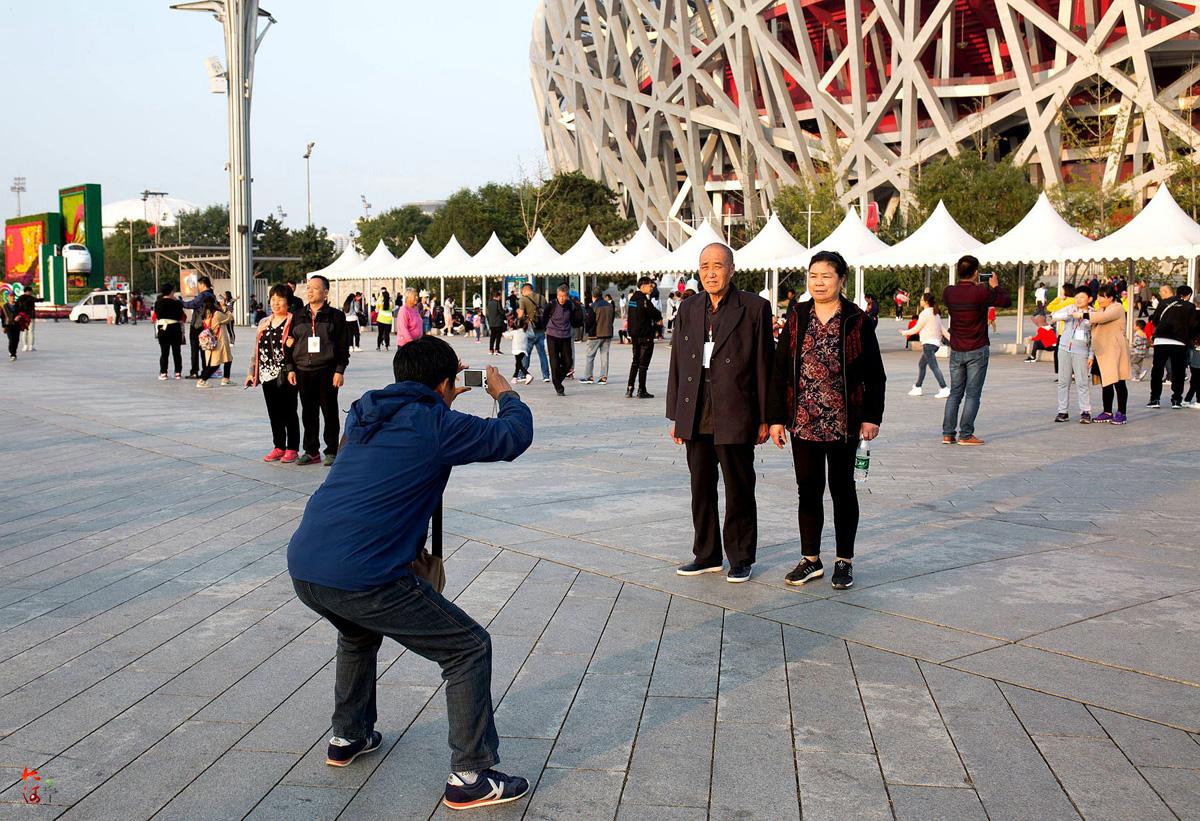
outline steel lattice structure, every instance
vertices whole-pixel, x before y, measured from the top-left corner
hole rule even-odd
[[[579,170],[621,191],[635,215],[661,231],[665,225],[721,216],[752,219],[763,216],[778,188],[832,170],[844,204],[874,200],[891,209],[903,201],[922,162],[978,143],[1022,166],[1047,187],[1081,174],[1137,192],[1170,176],[1180,158],[1200,144],[1192,109],[1200,80],[1200,14],[1198,4],[1153,0],[641,0],[544,0],[535,20],[531,48],[532,81],[548,158],[554,170]]]

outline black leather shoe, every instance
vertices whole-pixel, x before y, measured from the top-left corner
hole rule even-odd
[[[644,391],[640,391],[637,395],[637,398],[642,399],[651,399],[655,398],[654,395]]]

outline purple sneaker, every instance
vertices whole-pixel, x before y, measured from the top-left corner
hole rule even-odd
[[[1114,417],[1111,413],[1106,412],[1102,412],[1094,417],[1093,421],[1097,423],[1108,423],[1112,422]]]
[[[1116,425],[1124,425],[1128,423],[1127,415],[1118,412],[1113,415],[1112,419],[1111,424]]]

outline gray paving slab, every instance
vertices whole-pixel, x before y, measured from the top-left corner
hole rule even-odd
[[[548,766],[568,769],[575,768],[624,771],[627,767],[636,735],[649,681],[649,677],[589,674],[579,688],[550,757]]]
[[[1178,817],[1187,821],[1193,821],[1200,818],[1200,770],[1162,767],[1140,767],[1140,772],[1157,794]]]
[[[834,821],[838,819],[853,818],[865,821],[886,821],[893,818],[887,790],[875,755],[820,751],[797,749],[796,757],[802,817],[811,821]]]
[[[624,774],[620,772],[589,769],[567,769],[548,767],[542,774],[537,790],[529,800],[524,818],[530,821],[555,821],[566,818],[593,819],[615,818]]]
[[[1104,739],[1053,737],[1038,737],[1037,743],[1048,763],[1083,816],[1089,819],[1169,819],[1174,816],[1140,773],[1111,741]]]
[[[722,637],[722,623],[723,611],[717,607],[676,597],[672,597],[653,670],[649,691],[651,695],[662,695],[703,698],[714,698],[717,693]]]
[[[1000,683],[999,687],[1027,732],[1033,735],[1045,735],[1102,738],[1107,737],[1107,733],[1084,704],[1032,690]]]
[[[875,750],[846,645],[842,640],[785,626],[784,634],[791,705],[791,715],[797,749],[801,751],[825,751],[875,755]]]
[[[749,733],[741,724],[718,721],[713,756],[712,795],[709,817],[719,818],[800,819],[800,810],[795,767],[790,753],[793,749],[790,728],[778,725],[757,725]]]
[[[660,697],[651,695],[646,699],[621,801],[625,812],[633,815],[632,805],[708,808],[713,767],[715,702],[710,698]],[[646,808],[644,818],[658,813]]]
[[[890,791],[897,821],[985,821],[989,816],[985,812],[975,791],[969,788],[893,786]]]

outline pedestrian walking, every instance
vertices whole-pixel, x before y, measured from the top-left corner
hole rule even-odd
[[[1069,421],[1070,385],[1074,376],[1081,424],[1092,424],[1090,388],[1092,358],[1091,337],[1091,325],[1089,315],[1090,293],[1085,287],[1076,290],[1073,304],[1059,309],[1051,317],[1064,323],[1064,330],[1059,339],[1059,362],[1057,392],[1058,401],[1057,412],[1054,421],[1060,423]]]
[[[350,351],[360,351],[360,331],[358,314],[355,308],[355,295],[351,294],[346,299],[343,304],[342,312],[346,319],[347,337],[348,345]]]
[[[273,449],[262,458],[264,462],[279,462],[289,464],[297,461],[300,442],[300,424],[297,412],[298,390],[285,376],[286,344],[296,315],[290,312],[287,286],[277,285],[270,290],[269,301],[271,312],[258,323],[253,349],[245,382],[246,387],[262,387],[272,434]]]
[[[1000,285],[994,272],[986,285],[979,281],[979,262],[975,257],[968,255],[961,257],[956,266],[957,284],[946,287],[943,292],[942,302],[946,307],[950,320],[950,393],[946,401],[942,424],[943,443],[970,446],[984,445],[984,441],[975,435],[975,424],[988,365],[990,346],[986,323],[989,308],[1007,308],[1012,302]]]
[[[397,333],[397,348],[402,347],[424,336],[424,321],[418,308],[419,294],[417,288],[409,287],[404,291],[403,302],[393,317]]]
[[[207,388],[209,380],[214,377],[219,368],[222,372],[221,386],[229,386],[232,361],[232,337],[231,330],[234,319],[232,314],[221,310],[215,302],[208,304],[202,309],[205,313],[199,339],[200,346],[205,356],[205,364],[196,383],[196,388]]]
[[[581,327],[583,323],[582,313],[576,301],[570,299],[569,288],[565,285],[560,285],[556,292],[556,300],[549,306],[545,332],[553,384],[558,396],[565,396],[564,380],[573,367],[572,335],[574,327]]]
[[[723,570],[723,552],[730,562],[726,580],[736,584],[750,580],[757,549],[757,511],[755,493],[754,447],[767,441],[767,406],[773,349],[770,304],[762,298],[734,287],[734,256],[731,248],[721,243],[711,243],[700,252],[699,275],[705,293],[680,303],[671,347],[665,415],[672,421],[670,435],[675,444],[685,444],[691,489],[691,507],[694,529],[693,560],[677,568],[678,575],[690,576]],[[639,319],[634,337],[635,353],[641,339],[653,346],[652,324]],[[718,502],[718,468],[725,488],[725,521],[721,527]],[[630,313],[638,319],[648,308],[634,303]]]
[[[488,632],[413,570],[413,563],[422,557],[432,514],[438,507],[453,466],[481,462],[512,461],[529,448],[533,437],[532,413],[496,368],[487,368],[487,393],[499,404],[497,418],[486,419],[450,409],[462,389],[455,387],[459,365],[457,353],[443,340],[423,337],[398,349],[393,362],[394,384],[368,392],[351,406],[346,422],[345,448],[330,473],[308,501],[300,524],[287,546],[288,567],[298,599],[338,629],[332,736],[326,748],[326,764],[340,768],[379,748],[384,737],[375,727],[379,649],[385,636],[440,665],[444,682],[451,757],[443,801],[449,809],[468,809],[517,800],[529,790],[528,780],[494,770],[500,750],[491,697],[492,645]],[[384,512],[393,520],[380,527]]]
[[[174,284],[162,285],[161,292],[153,306],[156,336],[160,351],[159,362],[160,366],[158,380],[163,381],[168,380],[168,361],[169,357],[174,361],[174,379],[181,379],[182,362],[181,349],[183,341],[183,329],[186,318],[182,303],[174,297]]]
[[[615,311],[611,299],[606,299],[598,288],[592,290],[593,301],[588,311],[585,372],[580,384],[593,384],[594,364],[599,361],[599,374],[595,382],[602,385],[607,384],[610,350],[613,337],[613,330]]]
[[[627,332],[632,344],[632,359],[626,394],[627,399],[634,396],[635,380],[637,387],[637,398],[643,399],[655,398],[645,389],[649,365],[653,358],[655,339],[663,321],[661,312],[651,301],[650,296],[656,287],[654,278],[643,276],[638,281],[638,290],[630,294],[627,306]]]
[[[393,320],[393,314],[391,308],[391,298],[386,289],[382,289],[376,305],[377,351],[382,350],[386,351],[390,350],[390,337]]]
[[[886,377],[873,322],[859,307],[842,295],[849,271],[845,260],[837,252],[823,251],[812,256],[806,286],[813,299],[793,305],[788,314],[776,348],[768,414],[772,441],[782,450],[790,433],[798,494],[798,523],[802,560],[785,577],[786,583],[797,587],[824,575],[821,547],[824,518],[824,496],[827,480],[834,511],[835,561],[831,584],[836,590],[853,587],[853,563],[860,512],[854,475],[855,459],[860,443],[872,441],[878,436],[884,409]]]
[[[528,358],[526,352],[526,334],[524,330],[515,327],[503,334],[510,347],[510,352],[514,358],[514,366],[513,379],[522,381],[527,385],[533,380],[528,368]]]
[[[901,329],[898,333],[907,338],[917,336],[922,345],[922,355],[919,362],[917,379],[912,390],[908,392],[909,396],[923,396],[923,383],[927,367],[939,384],[939,390],[935,397],[943,399],[949,396],[949,389],[937,362],[936,355],[944,340],[948,335],[944,329],[936,299],[931,293],[927,292],[920,297],[921,310],[914,325],[907,329]]]
[[[302,414],[303,431],[302,452],[296,462],[300,465],[320,463],[321,420],[324,424],[325,466],[332,466],[338,453],[340,420],[338,402],[338,391],[344,383],[344,373],[350,359],[348,347],[344,314],[327,304],[329,282],[324,276],[314,275],[309,278],[306,292],[308,305],[293,319],[286,345],[284,367],[289,383],[298,388]]]
[[[501,345],[504,334],[507,328],[507,321],[505,307],[500,291],[494,291],[485,306],[485,318],[489,333],[489,355],[496,356],[501,355]]]
[[[550,382],[549,360],[546,353],[545,332],[549,306],[547,300],[540,294],[535,294],[531,284],[525,283],[522,287],[522,294],[517,312],[519,324],[526,331],[526,349],[527,367],[532,361],[532,352],[537,349],[543,382]]]
[[[1190,355],[1191,342],[1197,331],[1197,313],[1192,301],[1192,289],[1185,284],[1177,290],[1168,285],[1162,285],[1159,292],[1160,301],[1151,318],[1151,323],[1154,327],[1153,346],[1154,350],[1151,376],[1149,408],[1159,408],[1165,369],[1170,367],[1172,409],[1181,408]]]
[[[10,361],[17,361],[17,351],[22,333],[31,321],[28,315],[21,312],[17,306],[13,292],[9,290],[4,293],[4,300],[0,317],[3,321],[3,328],[8,340],[8,346]]]
[[[29,352],[36,351],[35,343],[36,313],[36,299],[31,291],[27,290],[16,300],[18,314],[24,314],[29,319],[22,332],[22,352]]]
[[[1093,373],[1099,377],[1102,388],[1103,411],[1093,421],[1118,425],[1127,424],[1128,383],[1131,373],[1128,343],[1125,336],[1125,311],[1121,303],[1119,290],[1111,283],[1100,285],[1094,308],[1089,314],[1093,360]],[[1114,397],[1117,405],[1114,411]]]

